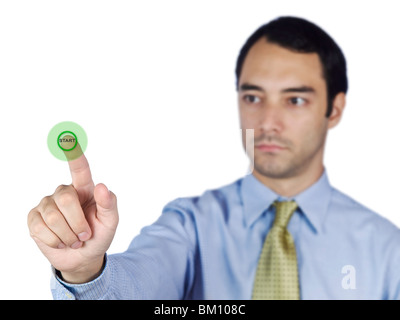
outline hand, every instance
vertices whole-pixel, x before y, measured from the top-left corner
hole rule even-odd
[[[67,158],[71,159],[71,155],[75,154],[74,160],[68,161],[72,179],[72,185],[62,185],[57,188],[54,194],[43,198],[37,207],[33,208],[28,215],[28,226],[32,237],[42,252],[54,267],[60,271],[64,280],[71,283],[84,283],[96,278],[102,270],[104,256],[112,241],[118,224],[117,200],[115,195],[107,189],[104,184],[94,185],[91,175],[89,165],[78,144],[74,151],[66,151]],[[76,157],[76,153],[80,153],[80,157]]]

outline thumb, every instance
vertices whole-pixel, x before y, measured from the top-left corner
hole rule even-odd
[[[102,223],[108,227],[116,228],[118,221],[117,199],[114,193],[108,190],[108,189],[104,184],[100,183],[94,187],[94,198],[96,203],[97,209],[97,217]]]

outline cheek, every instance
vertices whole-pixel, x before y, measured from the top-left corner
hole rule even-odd
[[[303,150],[313,150],[317,149],[321,147],[325,138],[327,130],[327,121],[318,121],[314,120],[303,123],[303,126],[299,127],[297,131],[294,135],[294,140],[296,138],[295,145],[299,146],[300,152]]]
[[[262,113],[258,110],[252,111],[244,110],[240,110],[239,113],[240,127],[242,130],[249,129],[253,129],[254,131],[255,132],[259,132],[261,130],[262,124],[260,119],[263,117]]]
[[[260,110],[262,109],[255,107],[250,107],[242,104],[244,103],[240,101],[238,101],[238,107],[240,124],[242,129],[256,129],[257,127],[260,123],[260,115],[261,117]]]
[[[255,126],[254,120],[247,114],[243,111],[244,110],[239,109],[239,113],[240,123],[242,129],[253,129]]]

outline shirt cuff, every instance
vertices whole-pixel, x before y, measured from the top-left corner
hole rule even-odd
[[[74,284],[68,283],[62,280],[57,274],[57,270],[52,266],[51,289],[54,300],[102,300],[106,295],[111,283],[112,271],[111,272],[110,262],[107,258],[107,255],[105,255],[104,267],[102,273],[98,277],[91,281],[86,283],[80,284]]]

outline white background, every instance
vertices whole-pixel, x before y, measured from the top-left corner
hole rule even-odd
[[[29,210],[59,185],[71,183],[67,163],[54,158],[47,148],[47,133],[57,122],[74,120],[86,130],[89,142],[86,154],[96,183],[103,182],[118,195],[120,222],[110,253],[124,251],[141,228],[155,220],[167,202],[178,197],[201,194],[204,190],[228,184],[245,174],[248,162],[241,147],[235,87],[234,68],[239,49],[250,34],[262,24],[280,15],[294,15],[306,18],[318,24],[330,34],[343,49],[348,63],[349,90],[345,115],[340,125],[329,133],[325,161],[331,184],[400,226],[400,209],[397,205],[400,155],[398,149],[400,104],[399,93],[400,53],[398,33],[400,26],[395,1],[204,1],[14,1],[0,1],[0,135],[1,139],[0,176],[1,217],[0,226],[0,299],[50,299],[50,266],[29,236],[26,220]]]

